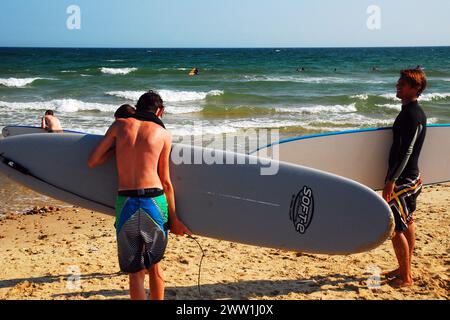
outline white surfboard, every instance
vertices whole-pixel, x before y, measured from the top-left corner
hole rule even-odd
[[[47,131],[39,127],[31,126],[27,126],[13,125],[11,126],[7,126],[2,129],[2,136],[6,138],[6,137],[10,137],[18,135],[28,134],[39,133],[50,133]],[[78,133],[83,134],[83,132],[76,131],[70,130],[65,130],[62,132],[67,133]]]
[[[375,190],[383,189],[385,176],[387,175],[389,154],[393,139],[391,128],[378,128],[303,136],[282,140],[276,143],[263,147],[251,154],[266,157],[309,167],[336,174],[359,182]],[[450,181],[450,124],[427,126],[427,134],[419,160],[419,165],[425,184],[430,184]]]
[[[220,239],[260,246],[313,253],[334,254],[349,254],[370,250],[383,243],[390,235],[393,229],[393,218],[390,208],[374,191],[356,182],[324,172],[295,165],[274,161],[260,163],[257,157],[215,150],[215,159],[234,160],[234,164],[196,164],[178,163],[180,155],[198,159],[212,150],[192,146],[174,145],[172,152],[171,175],[175,190],[177,211],[180,218],[195,234]],[[0,172],[17,182],[45,195],[73,204],[108,214],[113,216],[117,183],[117,177],[114,159],[95,169],[88,168],[86,163],[90,153],[102,137],[97,135],[67,134],[32,134],[15,136],[0,140]],[[278,167],[277,175],[261,175],[261,168]]]

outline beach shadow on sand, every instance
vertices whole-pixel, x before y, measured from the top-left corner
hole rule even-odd
[[[166,287],[165,299],[174,300],[231,299],[239,300],[256,299],[263,297],[274,299],[279,296],[285,296],[291,294],[311,294],[317,292],[325,292],[329,290],[336,292],[357,292],[361,289],[367,288],[362,283],[368,279],[364,277],[357,277],[339,274],[329,274],[321,276],[315,276],[308,279],[288,280],[256,280],[236,282],[223,282],[212,284],[201,284],[199,293],[197,285],[189,286],[170,286]],[[105,289],[101,290],[70,292],[52,295],[53,298],[81,298],[88,299],[92,297],[100,296],[107,299],[128,299],[129,295],[129,290]],[[60,281],[62,278],[66,280],[69,275],[61,275],[57,276],[47,276],[43,277],[5,280],[0,281],[0,288],[11,287],[24,281],[35,283],[48,283]],[[92,274],[82,275],[81,280],[96,279],[105,279],[105,281],[116,276],[123,276],[123,273],[94,273]]]
[[[74,275],[68,274],[64,275],[54,275],[38,277],[30,278],[26,278],[10,279],[0,280],[0,289],[4,288],[13,287],[23,282],[27,281],[31,283],[41,284],[46,283],[58,282],[62,279],[67,279]],[[116,276],[122,275],[122,273],[118,272],[116,273],[101,273],[83,274],[80,276],[80,280],[97,279],[101,279],[110,278]]]

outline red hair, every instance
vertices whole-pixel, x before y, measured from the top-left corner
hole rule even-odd
[[[408,70],[403,70],[400,72],[401,78],[405,80],[410,86],[417,89],[418,91],[416,96],[420,96],[426,88],[427,86],[427,81],[425,73],[422,70],[418,69],[406,69]]]

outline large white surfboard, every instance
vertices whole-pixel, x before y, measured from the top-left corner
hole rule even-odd
[[[389,154],[393,139],[391,128],[379,128],[375,129],[369,129],[303,136],[283,140],[261,148],[251,154],[310,167],[336,174],[359,182],[375,190],[383,189],[388,167]],[[425,184],[430,184],[450,181],[450,124],[427,126],[427,134],[419,160],[419,165]]]
[[[180,218],[196,234],[209,237],[254,245],[305,252],[329,254],[349,254],[370,250],[383,243],[393,231],[393,218],[390,208],[374,191],[356,182],[324,172],[295,165],[273,161],[261,164],[256,157],[220,151],[215,151],[215,159],[235,159],[234,165],[210,164],[178,164],[179,156],[189,156],[196,160],[213,151],[193,146],[174,145],[172,152],[171,175],[175,190],[177,212]],[[32,134],[15,136],[0,140],[0,172],[17,182],[45,195],[86,208],[113,215],[117,182],[114,159],[95,169],[88,168],[86,163],[90,153],[102,137],[97,135],[68,134]],[[261,175],[261,168],[278,167],[277,175]]]
[[[39,133],[50,133],[47,131],[39,127],[31,126],[11,125],[12,126],[7,126],[3,128],[2,129],[2,136],[6,138],[6,137],[10,137],[18,135],[28,134]],[[83,134],[85,133],[77,131],[69,130],[65,130],[62,132],[67,133],[78,133]]]

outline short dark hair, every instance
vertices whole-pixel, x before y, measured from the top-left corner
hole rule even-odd
[[[136,111],[134,107],[128,104],[124,104],[118,108],[114,114],[114,117],[117,118],[130,118],[135,112]]]
[[[54,113],[53,110],[46,110],[45,115],[52,115],[53,117]]]
[[[157,93],[151,90],[141,96],[138,101],[136,105],[136,111],[139,112],[151,112],[156,113],[156,111],[160,108],[164,108],[163,103],[161,96]]]

